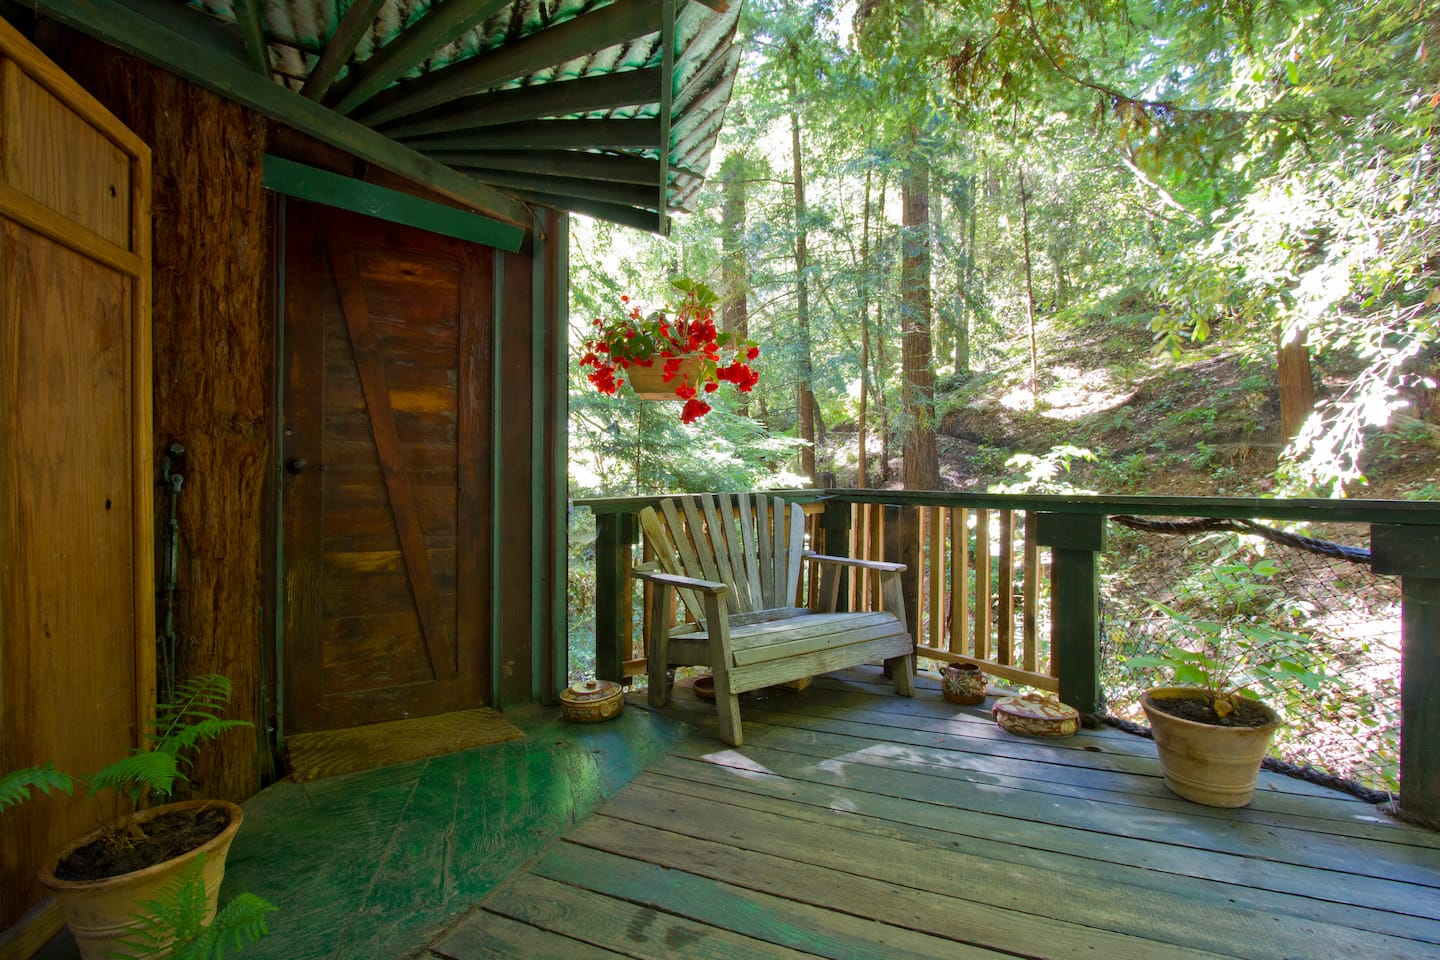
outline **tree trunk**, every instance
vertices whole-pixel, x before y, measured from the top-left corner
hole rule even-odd
[[[1029,195],[1025,183],[1023,165],[1019,171],[1019,192],[1022,217],[1022,235],[1026,290],[1026,311],[1029,341],[1032,395],[1032,402],[1036,408],[1039,404],[1038,365],[1038,356],[1034,309],[1033,274],[1030,236],[1028,224],[1028,205]]]
[[[956,320],[955,367],[957,376],[962,382],[970,376],[971,332],[972,302],[975,267],[975,243],[978,205],[976,201],[977,176],[972,174],[963,181],[962,188],[964,202],[961,219],[966,223],[967,235],[961,263],[960,280],[961,286],[960,307]]]
[[[797,414],[800,439],[805,442],[800,451],[801,472],[813,486],[816,478],[815,423],[814,398],[812,387],[813,375],[809,326],[808,284],[807,280],[808,260],[805,189],[800,122],[796,109],[790,111],[791,124],[794,216],[796,228],[795,257],[797,292],[797,321],[799,344],[799,381],[797,385]],[[798,101],[793,77],[790,89],[792,104]]]
[[[1279,343],[1277,358],[1282,430],[1287,441],[1294,439],[1314,408],[1314,394],[1311,367],[1304,327],[1298,327],[1290,341]]]
[[[862,331],[860,369],[860,389],[857,434],[857,468],[856,487],[863,489],[867,487],[867,408],[870,353],[869,290],[869,273],[870,259],[869,242],[871,203],[872,171],[867,169],[866,174],[864,207],[862,221],[861,268],[861,319]]]
[[[906,489],[939,489],[939,475],[934,426],[934,377],[931,352],[931,310],[928,195],[929,191],[928,164],[914,151],[914,136],[912,132],[910,156],[902,187],[903,223],[904,231],[901,270],[901,313],[903,382],[902,407],[905,414],[903,484]]]
[[[888,340],[885,319],[884,296],[877,299],[877,308],[875,330],[874,376],[876,405],[878,409],[880,422],[880,474],[882,483],[890,480],[891,444],[891,435],[888,404],[885,389],[888,370],[887,347]],[[883,213],[886,208],[888,179],[883,173],[877,209]]]
[[[722,215],[721,242],[722,249],[721,316],[721,329],[741,339],[748,338],[748,279],[743,241],[746,219],[746,183],[744,177],[745,160],[742,154],[731,153],[720,166],[720,179],[724,199]],[[741,393],[738,411],[743,415],[748,415],[748,394]]]

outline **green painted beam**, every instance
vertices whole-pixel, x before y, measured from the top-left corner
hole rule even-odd
[[[607,110],[659,102],[660,72],[657,68],[642,68],[504,90],[459,99],[442,108],[379,127],[389,136],[402,141],[413,137],[492,126],[553,116]]]
[[[601,201],[521,190],[517,191],[522,197],[535,204],[585,215],[652,233],[666,231],[658,229],[656,211],[647,208],[633,207]]]
[[[641,120],[540,120],[497,127],[481,131],[429,137],[408,142],[407,146],[422,152],[559,149],[660,149],[661,124],[657,119]]]
[[[660,173],[656,187],[657,230],[663,233],[668,215],[670,190],[668,168],[672,147],[672,130],[674,99],[676,81],[675,28],[676,0],[662,0],[661,32],[662,80],[659,118],[661,126],[660,135],[661,148],[659,152]]]
[[[372,127],[488,89],[504,81],[657,32],[661,0],[619,0],[612,4],[508,44],[493,51],[428,73],[374,99],[375,109],[363,111],[361,118]]]
[[[244,43],[249,61],[255,71],[268,79],[271,72],[268,45],[264,30],[262,15],[261,0],[232,0],[233,11]]]
[[[501,9],[509,6],[513,0],[437,0],[418,21],[411,24],[362,64],[354,67],[339,93],[333,108],[347,115],[395,81],[434,55],[436,51],[451,43]]]
[[[318,61],[312,68],[300,90],[301,96],[318,101],[324,97],[352,56],[360,41],[373,24],[385,0],[356,0],[346,11],[335,31],[326,43]]]
[[[264,186],[275,192],[460,239],[479,243],[510,252],[517,252],[524,242],[525,230],[520,227],[301,164],[268,154],[264,160]]]
[[[243,59],[220,52],[234,47],[233,43],[215,38],[224,28],[206,16],[175,4],[141,0],[32,0],[37,11],[139,57],[367,161],[509,223],[528,226],[531,214],[520,201],[452,170],[364,126],[344,118],[254,72]],[[153,18],[147,12],[172,8]]]
[[[646,184],[659,183],[660,161],[651,158],[561,150],[522,151],[431,152],[432,158],[453,167],[481,172],[480,179],[484,180],[483,172],[505,171],[615,183]]]
[[[536,174],[482,170],[466,167],[466,172],[494,185],[560,197],[569,197],[584,200],[593,200],[633,207],[652,207],[656,200],[656,187],[652,184],[639,185],[610,183],[567,177],[546,176]]]

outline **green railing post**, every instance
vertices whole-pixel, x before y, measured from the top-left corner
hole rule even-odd
[[[884,540],[884,557],[886,561],[906,564],[906,569],[900,576],[907,624],[913,639],[918,643],[920,634],[920,547],[918,535],[918,508],[886,503],[883,508]]]
[[[1400,812],[1431,826],[1440,827],[1440,752],[1435,745],[1440,742],[1440,527],[1375,524],[1371,526],[1372,573],[1401,576],[1402,606],[1401,631],[1401,699]]]
[[[849,503],[841,501],[831,501],[826,504],[821,520],[821,526],[824,534],[823,553],[832,556],[849,556],[849,532],[851,524],[851,509]],[[841,567],[839,574],[838,598],[836,608],[837,612],[848,612],[849,588],[849,571]]]
[[[623,682],[623,664],[629,652],[623,648],[633,616],[631,579],[632,549],[636,528],[636,515],[632,513],[597,513],[595,624],[595,663],[597,679]]]
[[[1102,515],[1039,513],[1037,517],[1037,543],[1051,548],[1052,652],[1057,667],[1060,701],[1072,706],[1083,716],[1092,717],[1105,711],[1099,683],[1100,651],[1098,554],[1104,550],[1107,518]]]

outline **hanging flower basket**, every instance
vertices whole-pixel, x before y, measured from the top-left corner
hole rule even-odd
[[[579,366],[592,368],[586,377],[599,393],[613,396],[628,380],[635,395],[644,400],[682,400],[681,421],[689,425],[712,410],[705,397],[717,390],[722,382],[732,383],[739,392],[750,392],[760,378],[747,362],[759,356],[759,347],[750,340],[716,330],[713,307],[719,298],[705,285],[682,278],[672,284],[683,296],[671,315],[659,310],[646,315],[625,296],[621,298],[622,314],[617,318],[595,318],[591,335],[585,342]]]
[[[702,369],[702,360],[697,357],[684,357],[670,380],[665,380],[666,365],[657,361],[648,366],[633,364],[627,370],[630,386],[636,397],[643,400],[660,401],[682,399],[677,392],[685,388],[693,397],[700,390],[698,382]]]

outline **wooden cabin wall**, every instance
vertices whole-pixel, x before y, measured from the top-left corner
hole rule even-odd
[[[269,425],[274,330],[267,247],[270,231],[262,174],[266,119],[167,72],[75,32],[50,25],[37,39],[53,59],[152,148],[154,196],[154,448],[158,458],[173,441],[185,445],[179,517],[181,540],[176,619],[179,641],[178,676],[223,672],[234,685],[231,715],[255,723],[254,734],[234,733],[203,751],[191,776],[193,793],[239,800],[257,791],[261,781],[257,739],[264,736],[259,705],[263,594],[264,495],[270,461]],[[157,513],[164,514],[166,497],[157,489]]]

